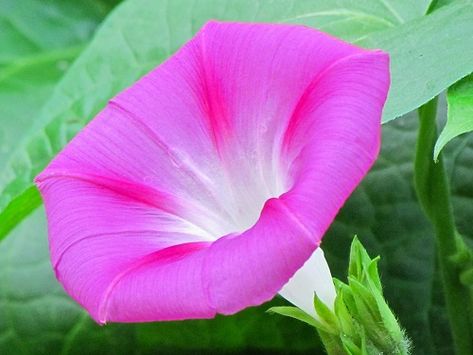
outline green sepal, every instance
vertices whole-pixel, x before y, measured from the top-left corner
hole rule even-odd
[[[314,306],[316,313],[319,317],[322,323],[326,325],[327,332],[331,334],[338,335],[340,328],[338,320],[336,316],[330,308],[322,302],[318,296],[314,293]]]
[[[296,319],[317,328],[324,326],[316,319],[300,309],[296,307],[288,306],[280,306],[278,307],[273,307],[267,310],[267,312],[273,314],[277,314]]]
[[[315,318],[300,310],[294,311],[295,307],[274,307],[270,311],[301,320],[315,327],[329,355],[344,355],[401,354],[399,355],[409,354],[410,348],[410,341],[405,334],[384,298],[378,268],[379,257],[371,258],[366,251],[356,236],[351,245],[347,284],[335,278],[333,280],[336,292],[333,309],[323,303],[318,296],[314,295]]]

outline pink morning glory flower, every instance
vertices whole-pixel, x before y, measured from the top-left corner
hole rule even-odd
[[[217,313],[230,314],[271,299],[314,253],[338,211],[373,163],[380,147],[380,120],[389,85],[388,56],[383,52],[365,50],[303,26],[209,22],[173,56],[113,99],[65,148],[35,180],[44,199],[48,219],[51,259],[57,277],[67,292],[99,322],[133,322],[215,317]],[[291,298],[291,290],[286,287],[281,292]]]

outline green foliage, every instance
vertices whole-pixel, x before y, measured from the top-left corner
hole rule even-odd
[[[314,307],[318,318],[310,320],[307,314],[295,307],[281,307],[269,309],[273,312],[295,318],[315,327],[318,332],[328,354],[332,355],[347,354],[353,355],[384,354],[410,354],[410,341],[399,326],[398,322],[384,298],[377,267],[379,257],[372,260],[356,236],[351,245],[348,273],[348,284],[334,278],[337,294],[333,311],[315,295],[314,300]]]
[[[465,238],[457,233],[456,238],[456,248],[457,252],[450,257],[450,261],[457,269],[459,279],[462,284],[467,288],[469,292],[470,298],[473,305],[473,249],[465,243]],[[473,329],[473,312],[470,311],[470,324]]]
[[[454,3],[458,3],[462,2],[466,3],[470,2],[469,3],[473,2],[470,0],[432,0],[430,5],[428,13],[429,12],[435,11],[443,6],[449,5]]]
[[[54,91],[55,86],[71,63],[80,53],[85,43],[111,7],[99,1],[87,1],[80,3],[72,0],[62,1],[5,0],[0,2],[0,164],[0,182],[2,193],[0,197],[0,239],[8,233],[12,228],[41,203],[39,196],[26,172],[37,168],[37,158],[51,153],[51,147],[42,141],[33,142],[25,149],[21,151],[21,158],[12,158],[17,150],[19,142],[34,136],[33,124],[38,118],[41,107]]]
[[[439,157],[437,164],[432,159],[435,143],[437,139],[437,97],[419,108],[419,128],[417,142],[414,173],[416,190],[419,201],[426,215],[431,222],[435,232],[439,269],[441,275],[451,329],[454,340],[456,354],[471,354],[473,350],[473,312],[469,289],[463,285],[459,278],[459,267],[452,262],[452,257],[457,256],[460,237],[456,229],[450,190],[450,186],[444,166],[443,157]]]
[[[473,40],[473,4],[459,1],[448,6],[442,7],[428,16],[413,20],[399,27],[376,33],[363,40],[361,44],[371,47],[378,47],[388,52],[391,58],[391,65],[392,83],[382,121],[386,122],[415,109],[436,96],[457,81],[473,71]]]
[[[300,309],[296,307],[286,306],[279,306],[277,307],[273,307],[268,309],[268,313],[277,314],[296,319],[309,325],[315,327],[319,327],[319,322],[311,316],[306,313]]]
[[[473,130],[473,74],[466,77],[448,89],[447,97],[448,105],[448,120],[436,143],[434,153],[434,159],[437,160],[440,152],[448,142],[459,135]]]
[[[112,7],[104,1],[85,0],[80,2],[69,0],[62,1],[54,0],[37,1],[33,0],[23,0],[19,1],[9,0],[1,0],[0,5],[0,41],[2,50],[0,52],[0,70],[12,71],[26,69],[25,66],[37,64],[42,61],[48,61],[48,53],[57,53],[87,42],[96,27]],[[57,68],[60,72],[64,71],[67,63],[61,63],[60,68]],[[42,83],[37,81],[31,86],[35,86]],[[48,80],[48,75],[43,75],[43,79]],[[71,57],[65,55],[68,60]],[[54,70],[53,66],[48,70]]]

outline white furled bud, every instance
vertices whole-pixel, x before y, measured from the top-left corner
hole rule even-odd
[[[324,256],[323,251],[319,246],[301,268],[297,271],[289,281],[279,292],[279,294],[294,305],[308,314],[314,317],[318,318],[314,306],[314,291],[328,308],[333,309],[336,296],[336,291],[330,270]]]

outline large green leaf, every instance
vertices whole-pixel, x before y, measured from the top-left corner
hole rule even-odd
[[[17,60],[0,69],[0,161],[3,165],[14,150],[19,139],[25,134],[44,102],[51,94],[56,83],[62,76],[69,62],[80,53],[81,46],[68,47],[36,54],[32,56]]]
[[[74,354],[79,352],[88,354],[155,353],[174,353],[180,350],[194,353],[214,351],[241,353],[250,349],[285,352],[304,351],[318,353],[318,342],[312,329],[294,321],[269,315],[263,311],[272,306],[286,304],[280,299],[263,307],[249,309],[235,316],[206,320],[134,325],[110,325],[99,327],[65,295],[55,280],[48,259],[44,214],[42,208],[29,217],[13,231],[12,236],[0,244],[0,313],[0,353],[8,353],[8,349],[15,349],[15,354]],[[357,233],[371,255],[382,255],[380,272],[388,301],[414,341],[415,354],[451,354],[452,349],[439,286],[435,271],[434,235],[416,200],[412,182],[412,157],[414,153],[417,121],[415,115],[409,115],[402,120],[396,120],[384,126],[382,154],[373,169],[342,210],[323,242],[323,246],[335,276],[342,278],[346,275],[349,247],[353,234]],[[473,137],[460,138],[461,144],[446,149],[448,171],[453,177],[454,205],[460,231],[473,240],[470,220],[473,215],[473,172],[470,165],[473,160]]]
[[[79,2],[71,0],[60,1],[56,0],[44,0],[40,1],[30,0],[1,0],[0,5],[0,42],[1,46],[0,57],[0,70],[7,66],[17,62],[24,64],[31,61],[35,62],[37,54],[52,51],[61,51],[66,47],[73,47],[88,40],[98,24],[112,7],[102,1],[87,0]]]
[[[335,35],[353,43],[360,42],[371,33],[397,27],[410,20],[423,16],[429,7],[430,0],[384,0],[380,1],[374,0],[357,1],[349,0],[339,0],[333,1],[325,0],[323,1],[279,1],[280,9],[261,7],[257,20],[301,24],[314,27]],[[281,19],[284,11],[288,12],[286,17]]]
[[[273,2],[246,0],[223,1],[215,0],[191,0],[170,1],[130,0],[122,5],[108,18],[90,46],[72,66],[56,88],[53,95],[44,107],[34,125],[23,135],[23,139],[16,139],[15,152],[7,152],[10,161],[0,173],[0,239],[6,235],[10,229],[39,204],[38,194],[32,184],[32,179],[85,123],[117,92],[129,85],[141,75],[164,60],[194,34],[201,25],[210,19],[301,23],[314,26],[353,41],[360,40],[370,33],[391,28],[424,14],[431,1],[425,0],[413,2],[409,0],[395,1],[366,1],[358,2],[350,0],[324,1],[277,1]]]
[[[383,122],[387,122],[416,108],[433,98],[458,80],[473,72],[473,3],[459,1],[450,5],[442,7],[430,15],[412,21],[396,28],[372,34],[361,43],[366,46],[381,48],[389,53],[391,57],[392,84],[383,116]]]
[[[5,167],[8,161],[15,166],[17,173],[21,168],[9,159],[18,148],[18,142],[31,136],[30,130],[32,124],[39,115],[41,107],[53,91],[55,86],[71,62],[80,53],[85,41],[92,35],[93,31],[105,16],[110,7],[99,1],[87,1],[80,3],[73,1],[64,1],[2,0],[0,5],[0,165],[4,179],[12,176]],[[0,235],[4,235],[27,214],[41,203],[38,193],[34,187],[29,184],[23,194],[24,204],[20,199],[11,201],[10,208],[2,213],[0,224]],[[36,156],[49,152],[48,147],[39,146],[30,151],[29,159],[34,160]]]
[[[473,75],[470,75],[449,88],[447,95],[448,107],[448,120],[437,141],[434,152],[434,159],[437,159],[440,152],[448,142],[459,135],[473,130]]]
[[[433,11],[434,11],[444,6],[449,5],[454,3],[465,2],[471,2],[471,0],[433,0],[431,3],[429,10],[430,12]]]

